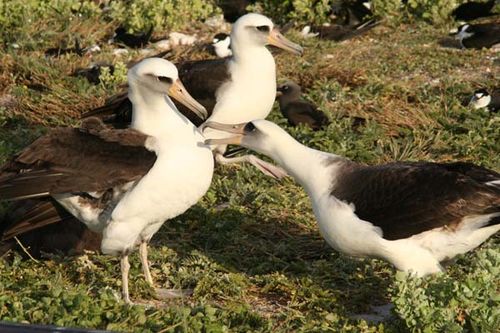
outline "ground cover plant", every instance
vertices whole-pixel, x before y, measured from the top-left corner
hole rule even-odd
[[[321,238],[306,193],[289,178],[279,181],[268,178],[251,166],[218,167],[208,194],[188,212],[165,225],[153,238],[150,254],[153,275],[158,285],[168,288],[194,288],[194,296],[167,302],[152,299],[153,292],[142,279],[137,253],[131,256],[131,297],[141,305],[128,306],[119,301],[120,279],[118,259],[90,252],[74,258],[52,253],[41,259],[30,259],[23,250],[7,252],[0,259],[0,320],[7,321],[141,332],[407,332],[492,332],[500,326],[500,236],[495,236],[474,252],[459,257],[444,274],[420,279],[403,275],[382,261],[350,258],[333,251]],[[500,54],[489,50],[442,49],[437,43],[455,23],[439,19],[439,24],[420,15],[389,19],[362,38],[340,43],[301,38],[296,28],[288,31],[288,37],[306,47],[302,58],[275,51],[279,81],[294,80],[304,88],[304,98],[318,105],[330,117],[331,125],[316,133],[305,127],[290,128],[275,107],[269,118],[287,129],[295,138],[311,147],[340,154],[357,161],[372,164],[398,160],[469,161],[500,171],[500,116],[463,106],[477,87],[497,87],[500,76]],[[121,89],[127,62],[141,58],[140,50],[130,50],[128,55],[114,56],[107,41],[116,26],[123,23],[132,31],[155,24],[155,37],[166,36],[172,29],[194,34],[207,43],[218,30],[203,24],[203,20],[219,12],[215,1],[194,1],[189,9],[181,0],[127,1],[137,12],[128,16],[119,1],[106,12],[93,1],[12,1],[0,2],[0,163],[48,129],[60,125],[77,125],[79,114],[104,103],[105,99]],[[85,78],[69,76],[76,69],[98,61],[113,63],[118,70],[106,73],[101,83],[93,86]],[[45,49],[62,45],[73,47],[77,39],[83,47],[98,43],[103,51],[90,55],[65,54],[58,57],[45,56]],[[175,48],[167,58],[174,61],[212,57],[200,46]],[[374,322],[359,314],[373,312],[371,307],[394,303],[393,315]],[[309,14],[304,10],[289,14],[300,21]],[[172,20],[164,20],[156,13],[170,13]],[[430,1],[412,1],[426,7]],[[179,5],[182,15],[174,16]],[[2,212],[8,211],[8,205],[2,205]]]

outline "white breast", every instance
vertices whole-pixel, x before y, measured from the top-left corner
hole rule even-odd
[[[206,192],[210,184],[213,172],[213,157],[210,149],[205,146],[177,146],[173,147],[167,147],[165,152],[161,153],[153,167],[137,184],[131,191],[126,194],[113,211],[109,225],[104,229],[102,247],[103,253],[115,253],[134,246],[140,239],[149,239],[152,235],[161,225],[165,221],[181,214],[197,202]]]

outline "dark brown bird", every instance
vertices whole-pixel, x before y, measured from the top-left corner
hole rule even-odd
[[[148,44],[151,38],[153,31],[153,25],[147,31],[135,34],[129,33],[122,25],[115,30],[115,34],[113,37],[113,42],[120,43],[125,45],[131,48],[141,48]]]
[[[473,1],[460,4],[457,8],[453,10],[452,15],[456,20],[463,21],[467,21],[474,20],[478,18],[491,16],[495,14],[491,12],[497,0],[490,0],[486,2],[481,2]]]
[[[335,24],[318,26],[313,26],[309,29],[311,34],[317,34],[318,38],[336,41],[338,42],[354,38],[362,35],[372,29],[380,23],[374,20],[371,20],[364,23],[354,26],[347,26]]]
[[[297,84],[293,82],[287,82],[287,83],[278,87],[280,110],[282,114],[288,121],[291,126],[298,126],[300,123],[308,126],[314,130],[318,130],[329,124],[329,120],[325,114],[317,109],[314,105],[301,99],[301,87]]]
[[[356,26],[361,24],[371,18],[373,14],[370,8],[370,1],[363,0],[359,0],[349,1],[341,0],[343,1],[335,1],[332,3],[330,16],[333,16],[333,20],[332,23],[345,26]]]

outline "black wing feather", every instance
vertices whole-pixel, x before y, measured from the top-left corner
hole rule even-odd
[[[408,163],[394,163],[377,166],[362,166],[352,163],[347,163],[342,170],[342,176],[337,179],[332,193],[336,198],[355,204],[355,212],[359,218],[370,222],[382,229],[384,238],[391,240],[405,238],[435,228],[446,226],[452,228],[456,226],[465,216],[487,214],[500,212],[500,187],[484,185],[484,181],[499,180],[500,175],[493,171],[467,163],[459,163],[445,164],[418,162]],[[500,223],[496,220],[489,223]]]

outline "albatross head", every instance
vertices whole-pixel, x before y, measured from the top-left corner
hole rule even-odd
[[[178,77],[178,71],[175,65],[165,59],[159,58],[148,58],[138,63],[129,70],[127,76],[130,89],[129,92],[129,97],[133,103],[137,96],[134,95],[136,90],[141,90],[141,95],[156,94],[163,96],[166,94],[184,105],[204,120],[207,116],[207,110],[190,95]],[[142,96],[143,99],[147,99],[147,96]]]
[[[231,144],[240,145],[271,157],[275,158],[276,154],[280,148],[286,147],[290,141],[294,141],[288,133],[280,127],[272,122],[260,119],[249,122],[237,124],[224,124],[210,121],[203,124],[203,128],[207,127],[233,134],[235,134],[227,138],[213,139],[209,139],[205,140],[205,144],[211,145],[226,144]]]
[[[238,45],[257,46],[273,45],[295,54],[301,55],[303,52],[303,48],[299,45],[292,42],[285,38],[274,25],[270,19],[262,15],[254,13],[249,13],[239,18],[233,26],[231,33],[231,40],[236,49]],[[233,53],[235,50],[233,47]]]

